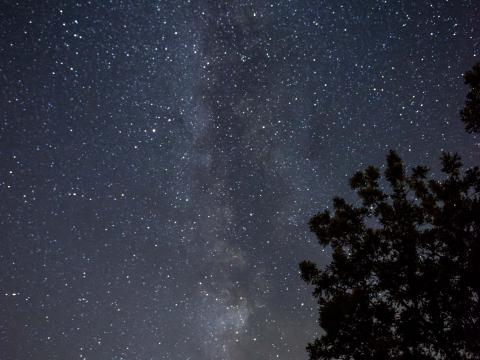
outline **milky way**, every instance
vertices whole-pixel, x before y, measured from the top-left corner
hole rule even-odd
[[[75,1],[0,2],[0,47],[0,358],[5,360],[48,359],[194,359],[199,360],[306,359],[305,345],[319,334],[316,306],[299,276],[297,263],[306,257],[324,264],[329,260],[308,231],[307,221],[315,212],[328,206],[333,195],[349,196],[348,176],[368,164],[381,165],[389,148],[397,150],[409,164],[426,163],[435,169],[440,150],[458,150],[468,164],[479,156],[479,139],[464,133],[458,114],[466,93],[461,74],[480,59],[480,13],[477,1],[278,1],[109,1]]]

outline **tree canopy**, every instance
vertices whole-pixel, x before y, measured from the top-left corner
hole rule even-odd
[[[475,64],[471,70],[466,72],[464,75],[465,84],[470,87],[464,107],[460,114],[461,116],[461,120],[464,122],[466,131],[470,133],[480,133],[480,63]]]
[[[371,166],[355,174],[350,181],[351,188],[357,193],[359,200],[352,204],[339,197],[333,199],[333,212],[325,211],[314,216],[309,222],[310,228],[316,235],[321,245],[330,247],[332,251],[331,263],[321,269],[308,260],[300,263],[301,277],[315,288],[313,294],[319,304],[320,325],[325,333],[307,346],[311,359],[480,359],[480,171],[477,166],[464,171],[458,155],[444,153],[441,158],[443,176],[439,179],[430,179],[428,167],[418,166],[408,171],[398,154],[392,151],[388,154],[386,167],[383,175],[378,168]],[[478,132],[478,103],[470,110],[461,112],[468,114],[467,129]],[[480,66],[476,65],[474,75],[466,75],[467,80],[474,76],[472,88],[477,92],[468,99],[478,100],[478,78]]]

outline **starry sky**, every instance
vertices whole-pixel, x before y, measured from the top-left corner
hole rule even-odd
[[[324,0],[246,1],[181,0],[133,1],[2,1],[0,5],[0,347],[1,360],[100,359],[120,360],[175,359],[189,360],[306,359],[305,345],[319,334],[317,310],[308,287],[300,280],[297,262],[307,258],[325,265],[329,258],[307,229],[310,216],[328,206],[334,194],[349,197],[348,177],[368,164],[382,165],[388,149],[396,149],[408,164],[424,163],[435,168],[441,150],[457,150],[469,164],[479,157],[479,139],[465,133],[458,115],[467,93],[461,75],[480,59],[480,8],[477,1],[356,1]]]

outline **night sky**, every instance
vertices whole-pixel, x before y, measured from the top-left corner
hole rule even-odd
[[[99,359],[124,360],[171,359],[188,360],[307,359],[305,345],[319,334],[316,306],[308,288],[299,277],[298,262],[306,258],[325,264],[329,259],[307,227],[310,216],[328,206],[334,194],[352,198],[347,182],[352,173],[370,164],[381,165],[389,149],[395,149],[410,165],[422,163],[435,167],[441,150],[457,150],[469,164],[480,155],[479,139],[465,133],[458,116],[467,92],[461,75],[480,59],[480,7],[478,1],[255,1],[187,1],[0,1],[0,360]]]

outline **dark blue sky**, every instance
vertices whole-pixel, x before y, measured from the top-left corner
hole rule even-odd
[[[480,58],[480,11],[477,1],[237,1],[109,1],[0,1],[0,356],[2,360],[100,359],[194,359],[199,360],[306,359],[304,347],[318,332],[316,307],[298,272],[298,262],[306,257],[326,264],[329,255],[322,252],[306,225],[312,214],[328,206],[333,195],[350,196],[347,177],[368,164],[381,165],[389,148],[397,150],[409,165],[424,163],[435,168],[441,150],[458,150],[469,164],[480,155],[478,139],[465,133],[457,115],[467,93],[461,75]]]

